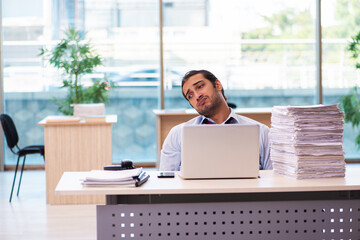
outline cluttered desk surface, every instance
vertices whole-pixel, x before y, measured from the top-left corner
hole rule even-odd
[[[149,180],[140,187],[110,185],[112,186],[82,186],[81,181],[89,172],[65,172],[62,176],[55,190],[56,194],[61,195],[75,194],[79,195],[88,194],[111,195],[124,195],[147,194],[193,194],[226,193],[255,193],[278,192],[330,191],[360,190],[360,168],[347,168],[345,178],[312,179],[302,180],[298,180],[291,178],[274,174],[272,170],[266,170],[260,171],[260,178],[256,179],[224,179],[212,180],[208,179],[202,180],[183,180],[175,171],[175,178],[157,178],[158,171],[149,171],[148,173],[150,176]]]

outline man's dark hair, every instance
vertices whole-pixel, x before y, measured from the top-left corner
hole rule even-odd
[[[184,76],[182,80],[182,93],[185,99],[188,100],[185,95],[183,91],[183,86],[188,79],[193,76],[197,74],[202,74],[204,78],[205,78],[211,82],[215,89],[216,85],[215,82],[217,79],[215,75],[210,72],[206,70],[192,70],[188,72],[184,75]],[[222,87],[221,92],[225,100],[227,99],[224,93],[224,89]]]

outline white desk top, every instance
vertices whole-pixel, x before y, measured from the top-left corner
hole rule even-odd
[[[48,116],[40,121],[40,122],[37,124],[46,126],[47,124],[48,126],[55,125],[83,125],[102,124],[116,124],[117,122],[117,115],[106,115],[106,117],[105,122],[86,122],[82,120],[80,121],[65,121],[61,118],[65,117],[60,115],[59,116],[53,115],[50,116]],[[59,117],[59,121],[49,122],[51,123],[47,122],[48,117],[50,119],[52,119],[56,118]],[[69,116],[64,116],[67,117]]]
[[[149,171],[150,177],[148,181],[139,187],[107,186],[96,187],[92,186],[85,186],[81,185],[80,180],[87,172],[65,172],[59,182],[55,190],[56,194],[64,195],[75,194],[79,195],[86,194],[115,195],[159,194],[199,194],[222,193],[254,193],[277,192],[292,192],[315,191],[331,191],[354,190],[360,190],[360,168],[347,168],[345,178],[312,179],[304,180],[298,180],[274,174],[271,170],[260,171],[260,179],[232,179],[210,180],[183,180],[176,174],[176,178],[157,178],[157,171]]]

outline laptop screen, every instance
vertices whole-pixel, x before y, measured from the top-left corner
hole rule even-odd
[[[236,124],[218,125],[214,124],[212,125],[195,125],[183,126],[182,131],[181,165],[180,176],[186,179],[207,178],[253,178],[258,177],[259,169],[259,125],[242,125]]]

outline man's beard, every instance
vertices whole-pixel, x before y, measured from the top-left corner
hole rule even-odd
[[[196,109],[199,114],[204,116],[208,118],[210,118],[215,114],[217,109],[221,106],[221,96],[220,98],[218,91],[214,96],[214,98],[210,105],[206,106],[205,106],[203,110],[197,109]]]

